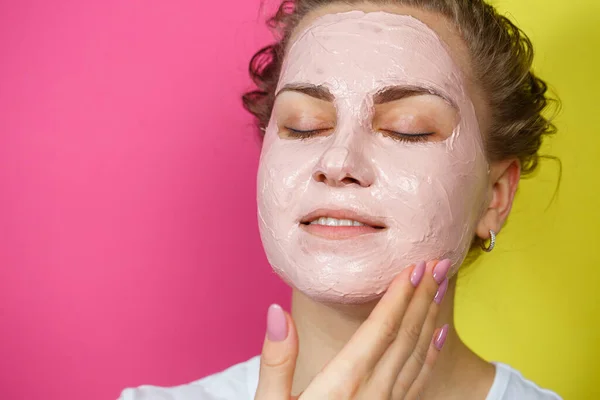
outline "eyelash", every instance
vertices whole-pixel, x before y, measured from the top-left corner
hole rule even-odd
[[[385,136],[391,137],[392,139],[397,140],[403,142],[418,143],[422,142],[426,142],[428,137],[434,135],[436,132],[429,132],[410,134],[403,133],[392,131],[386,130],[382,130]]]
[[[395,140],[406,142],[414,143],[423,142],[427,141],[427,137],[435,134],[434,132],[430,132],[413,134],[409,134],[387,130],[383,130],[384,135],[390,137]],[[310,130],[304,131],[286,127],[287,130],[295,137],[301,139],[307,139],[318,134],[330,130],[328,129],[324,129]]]
[[[299,130],[287,127],[285,129],[289,131],[292,135],[292,136],[296,137],[300,139],[307,139],[320,133],[327,131],[331,129],[321,129],[302,131],[304,130]]]

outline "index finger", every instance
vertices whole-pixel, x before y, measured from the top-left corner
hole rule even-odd
[[[362,377],[372,370],[391,343],[396,339],[403,316],[415,292],[416,287],[424,274],[426,266],[425,262],[419,262],[418,264],[404,270],[393,280],[389,288],[366,320],[359,328],[340,352],[324,370],[324,374],[329,370],[336,371],[350,377]]]

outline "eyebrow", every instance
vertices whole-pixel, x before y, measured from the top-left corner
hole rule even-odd
[[[414,96],[426,94],[438,96],[454,107],[458,109],[454,101],[450,100],[448,97],[433,89],[417,86],[408,86],[396,85],[386,87],[376,92],[373,96],[373,101],[375,105],[383,104]],[[317,99],[332,102],[334,101],[334,96],[327,88],[321,85],[317,85],[301,83],[302,84],[287,84],[278,92],[276,96],[286,91],[292,91],[302,93]]]
[[[419,86],[389,86],[375,93],[373,97],[373,101],[375,105],[379,104],[383,104],[409,97],[421,95],[433,95],[440,98],[446,102],[456,110],[459,110],[458,104],[449,97],[436,89]]]
[[[287,84],[278,92],[276,96],[284,92],[289,91],[297,92],[302,93],[317,99],[327,101],[333,103],[334,97],[331,93],[326,87],[318,85],[306,84]]]
[[[435,95],[443,99],[448,101],[447,97],[442,95],[435,91],[427,88],[416,86],[391,86],[383,89],[379,91],[374,94],[373,99],[374,104],[383,104],[410,97],[420,95],[426,94]]]

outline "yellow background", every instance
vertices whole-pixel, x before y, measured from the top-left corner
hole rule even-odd
[[[553,200],[559,173],[557,162],[544,160],[537,174],[521,182],[515,205],[508,223],[499,236],[496,250],[480,257],[478,261],[461,272],[458,285],[457,308],[457,323],[460,334],[485,359],[505,362],[522,371],[525,376],[546,387],[553,389],[567,400],[600,399],[600,242],[600,39],[600,0],[501,0],[492,3],[528,34],[536,49],[535,69],[562,101],[562,110],[555,119],[559,132],[544,144],[542,153],[560,157],[563,167],[562,178],[557,197]]]

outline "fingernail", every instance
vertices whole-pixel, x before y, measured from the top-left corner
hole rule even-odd
[[[267,322],[267,336],[270,341],[278,342],[282,341],[286,338],[288,334],[287,329],[288,331],[287,323],[284,311],[280,306],[276,304],[272,304],[268,309]]]
[[[435,267],[433,271],[433,276],[435,281],[439,284],[443,282],[447,275],[451,265],[451,261],[449,259],[445,259],[441,261],[435,266]]]
[[[434,344],[436,348],[440,351],[441,351],[444,345],[446,340],[449,327],[448,323],[441,328],[441,329],[437,335],[434,339]]]
[[[439,286],[438,290],[434,298],[434,302],[437,304],[441,303],[446,293],[448,286],[448,279],[446,278]]]
[[[424,275],[426,267],[426,263],[424,261],[420,261],[422,262],[417,263],[413,270],[413,271],[410,277],[411,284],[415,287],[419,286],[418,285],[421,281]]]

